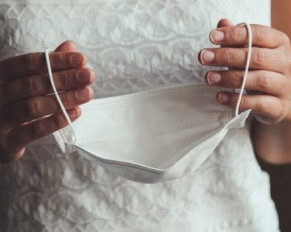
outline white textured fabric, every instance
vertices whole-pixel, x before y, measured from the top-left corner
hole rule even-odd
[[[141,231],[212,231],[265,232],[278,230],[277,217],[270,193],[268,176],[260,170],[254,156],[247,128],[230,131],[218,147],[199,169],[183,178],[158,184],[146,185],[125,180],[75,154],[68,155],[62,154],[50,136],[35,143],[27,149],[25,156],[19,161],[13,164],[0,166],[0,231],[19,232],[50,232]],[[206,69],[197,62],[197,54],[200,49],[210,46],[208,39],[209,31],[213,29],[220,18],[227,17],[237,23],[244,21],[255,23],[269,24],[270,10],[270,0],[245,1],[219,0],[77,0],[0,0],[0,30],[1,58],[34,51],[44,51],[46,47],[53,48],[63,41],[69,39],[75,41],[81,51],[86,54],[90,65],[96,72],[95,97],[103,97],[117,95],[149,89],[187,83],[203,83]]]

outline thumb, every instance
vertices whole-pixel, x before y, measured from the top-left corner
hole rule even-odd
[[[224,18],[220,20],[219,21],[217,25],[217,28],[231,26],[235,25],[228,19]]]
[[[66,41],[64,42],[58,46],[55,50],[55,52],[77,52],[77,50],[74,43],[71,41]]]

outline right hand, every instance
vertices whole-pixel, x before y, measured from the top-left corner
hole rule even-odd
[[[68,124],[53,94],[47,71],[44,53],[31,53],[6,59],[0,61],[0,162],[10,162],[19,159],[24,153],[26,146],[36,140],[60,129],[64,127]],[[61,92],[59,95],[66,109],[71,120],[74,121],[79,117],[81,112],[78,106],[91,100],[93,95],[92,89],[88,86],[94,81],[94,75],[92,71],[85,67],[86,60],[83,54],[76,51],[72,42],[68,41],[60,45],[54,52],[50,54],[50,58],[54,81],[56,86],[57,90]]]

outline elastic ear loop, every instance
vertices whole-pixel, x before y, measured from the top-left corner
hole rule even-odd
[[[247,29],[248,33],[248,47],[247,58],[246,62],[244,75],[238,99],[235,110],[235,115],[238,116],[239,114],[239,108],[242,98],[242,97],[245,87],[248,74],[251,57],[252,47],[252,31],[250,25],[247,23],[241,23],[237,25],[245,25]],[[46,49],[45,51],[45,55],[48,72],[51,85],[56,98],[63,113],[67,121],[73,132],[74,137],[74,141],[73,144],[76,144],[76,133],[73,126],[71,121],[63,105],[55,86],[53,79],[53,77],[50,63],[49,54],[49,53],[53,51],[50,49]]]
[[[48,72],[49,77],[52,88],[59,105],[69,125],[73,132],[73,144],[76,144],[77,140],[77,138],[76,133],[72,124],[72,122],[69,117],[68,113],[67,113],[65,108],[61,100],[57,91],[53,80],[53,76],[52,72],[51,67],[49,56],[49,53],[54,51],[50,50],[52,49],[46,49],[45,51],[45,55]]]
[[[252,46],[252,30],[249,24],[244,22],[237,25],[245,25],[247,29],[248,35],[248,49],[246,62],[244,75],[243,80],[240,91],[238,99],[235,110],[235,116],[238,116],[239,114],[239,108],[241,103],[242,97],[245,87],[248,74],[249,70],[250,60],[251,60]]]

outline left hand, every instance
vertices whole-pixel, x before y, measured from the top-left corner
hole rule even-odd
[[[24,155],[27,146],[33,142],[68,125],[67,121],[63,114],[53,93],[48,76],[44,53],[38,52],[32,52],[32,53],[11,57],[0,61],[0,163],[11,162],[17,160]],[[66,41],[59,46],[50,56],[55,85],[60,97],[69,116],[72,121],[76,120],[80,116],[81,112],[79,106],[91,100],[94,95],[90,86],[94,79],[94,75],[92,71],[86,67],[86,59],[84,55],[76,50],[71,41]]]
[[[284,33],[269,27],[260,25],[251,25],[253,36],[253,46],[249,72],[246,84],[246,90],[254,91],[259,94],[253,95],[243,95],[240,107],[241,112],[251,108],[253,113],[265,116],[273,123],[278,123],[282,121],[291,121],[291,50],[289,38]],[[240,88],[242,83],[247,54],[248,33],[245,26],[234,26],[228,21],[224,19],[219,22],[219,27],[211,32],[209,38],[212,43],[221,46],[220,48],[207,48],[200,51],[199,56],[199,60],[201,64],[209,66],[228,67],[230,70],[218,70],[208,72],[205,77],[206,81],[209,85],[230,88]],[[217,100],[222,104],[235,109],[239,94],[231,92],[221,92],[217,94]]]

